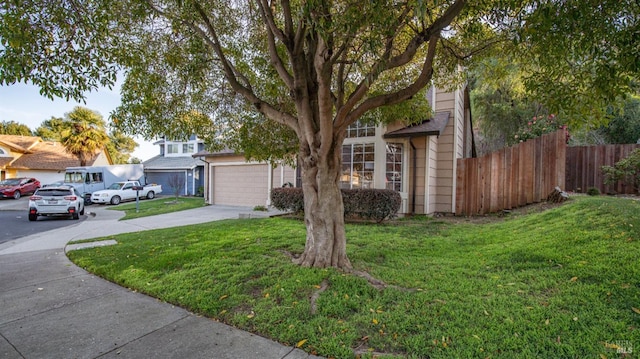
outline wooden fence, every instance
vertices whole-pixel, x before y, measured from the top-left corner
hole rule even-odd
[[[616,145],[584,146],[570,147],[567,149],[566,170],[566,190],[585,193],[590,188],[596,188],[602,193],[614,193],[625,194],[634,193],[634,187],[620,182],[614,185],[604,185],[604,176],[601,170],[601,166],[612,166],[620,160],[626,157],[636,148],[640,148],[640,144],[629,144],[627,145]]]
[[[490,154],[480,158],[457,159],[456,215],[470,215],[485,214],[518,207],[545,200],[555,187],[565,188],[566,140],[566,134],[564,130],[560,130],[554,133],[548,134]]]

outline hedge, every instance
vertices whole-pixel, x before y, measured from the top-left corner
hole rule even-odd
[[[401,198],[398,192],[392,190],[382,189],[342,189],[342,193],[344,205],[344,216],[350,218],[357,218],[372,219],[380,222],[388,218],[392,218],[396,216],[401,206]],[[304,213],[304,200],[302,188],[274,188],[271,193],[271,203],[276,209],[298,213]]]

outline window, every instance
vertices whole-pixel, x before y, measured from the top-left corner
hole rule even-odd
[[[374,160],[375,155],[374,151],[375,147],[373,143],[357,144],[343,145],[342,152],[342,171],[340,179],[340,184],[341,188],[374,188]]]
[[[167,153],[170,154],[177,154],[179,149],[177,144],[167,144]]]
[[[375,136],[375,132],[376,126],[371,124],[364,124],[358,121],[349,126],[347,129],[347,138],[366,137]]]
[[[2,156],[6,155],[5,149],[4,151],[1,147],[0,149],[0,156]]]
[[[182,152],[185,153],[194,153],[194,144],[192,143],[188,143],[190,144],[183,144],[182,147]]]
[[[88,183],[99,183],[103,182],[103,175],[100,171],[100,173],[96,172],[97,173],[89,173],[88,176]]]
[[[403,165],[403,148],[402,144],[386,144],[386,188],[391,189],[397,191],[402,191]]]

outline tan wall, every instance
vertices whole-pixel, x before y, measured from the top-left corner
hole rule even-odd
[[[429,191],[426,204],[427,207],[425,211],[426,214],[431,214],[435,212],[436,200],[437,188],[438,190],[437,181],[437,167],[438,163],[437,158],[438,138],[434,136],[430,136],[428,140],[428,158],[427,163],[428,167],[427,172],[429,177],[428,180],[428,185]]]
[[[108,158],[104,152],[103,150],[98,156],[95,161],[92,165],[95,166],[103,166],[112,165],[112,164],[108,159]]]
[[[413,156],[412,152],[409,155],[409,169],[410,167],[409,176],[409,192],[410,204],[409,202],[410,210],[413,205],[410,200],[414,197],[412,192],[413,188],[412,182],[414,178],[414,170],[416,171],[415,176],[416,181],[415,192],[415,213],[420,214],[426,213],[424,207],[426,191],[425,178],[426,174],[425,167],[426,167],[427,145],[426,137],[412,139],[412,143],[416,148],[416,164],[414,169]],[[414,150],[409,147],[410,152]]]

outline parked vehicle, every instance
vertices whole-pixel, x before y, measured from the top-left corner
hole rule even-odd
[[[122,182],[117,182],[112,184],[108,189],[94,192],[91,197],[91,202],[101,204],[111,204],[116,205],[123,201],[134,200],[138,198],[154,199],[156,195],[161,193],[162,189],[160,185],[151,184],[143,186],[142,187],[138,181],[126,181]]]
[[[36,221],[39,216],[68,216],[73,219],[79,219],[79,215],[84,215],[84,200],[80,193],[72,186],[64,185],[58,186],[50,186],[38,189],[29,199],[29,210],[28,217],[29,221]]]
[[[40,183],[37,179],[33,178],[22,177],[18,178],[7,179],[0,181],[0,198],[10,198],[19,199],[22,195],[27,194],[31,194],[35,192],[40,187]]]
[[[121,165],[97,166],[67,167],[64,179],[64,184],[74,186],[85,200],[85,204],[91,204],[91,194],[96,191],[105,189],[115,182],[139,180],[144,176],[143,164],[125,164]]]

